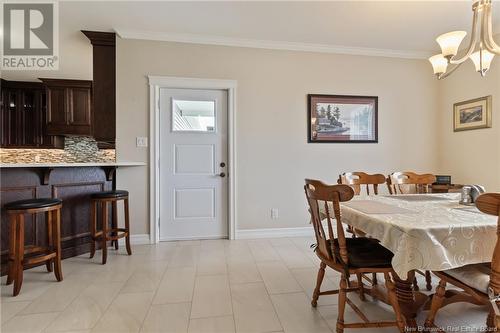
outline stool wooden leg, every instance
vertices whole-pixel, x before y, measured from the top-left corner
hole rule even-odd
[[[372,273],[372,285],[377,285],[378,283],[377,279],[377,275],[376,273]]]
[[[53,239],[52,228],[52,214],[49,210],[46,214],[47,236],[48,246],[51,251],[54,249]],[[53,260],[51,259],[46,262],[47,272],[53,272],[52,263]]]
[[[131,255],[132,253],[130,243],[130,231],[129,212],[129,205],[128,198],[124,199],[125,223],[126,235],[125,239],[126,243],[126,247],[128,255]]]
[[[62,210],[58,209],[51,212],[53,214],[52,219],[53,226],[54,244],[56,252],[56,256],[54,260],[54,269],[56,277],[58,281],[62,281],[63,279],[62,271],[61,266],[61,247],[60,226],[60,222],[61,218],[60,217],[61,211]]]
[[[116,201],[112,201],[112,228],[115,229],[117,228],[117,201],[115,200]],[[114,245],[116,250],[118,250],[119,249],[118,240],[114,240],[113,242],[112,240],[112,246],[114,242]],[[116,236],[118,232],[114,231],[112,236]]]
[[[95,240],[96,234],[96,222],[97,224],[96,211],[97,201],[93,200],[91,200],[91,210],[90,231],[91,235],[90,254],[90,258],[93,258],[95,254],[96,246],[96,238]]]
[[[14,263],[15,276],[14,283],[14,287],[13,296],[17,296],[19,293],[22,285],[23,279],[23,271],[24,249],[24,215],[20,214],[18,216],[17,214],[16,233],[15,258]]]
[[[9,225],[10,229],[9,232],[9,239],[8,270],[8,274],[6,284],[9,285],[15,280],[16,271],[15,266],[15,256],[17,233],[17,216],[13,214],[9,214]]]
[[[102,232],[101,236],[102,258],[102,264],[106,264],[107,258],[107,245],[108,223],[108,204],[106,201],[102,201],[101,205],[102,207],[101,211],[102,213]]]
[[[426,270],[425,272],[426,288],[428,291],[432,290],[432,279],[430,271]]]

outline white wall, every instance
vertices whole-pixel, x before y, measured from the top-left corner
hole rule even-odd
[[[485,186],[487,191],[500,191],[500,64],[497,56],[490,70],[485,78],[481,77],[479,73],[475,72],[472,62],[468,61],[451,76],[440,82],[439,86],[438,115],[438,121],[439,131],[437,139],[439,150],[438,168],[440,173],[453,175],[453,182],[464,184],[481,184]],[[453,104],[464,101],[490,95],[493,95],[492,128],[457,132],[453,132]]]
[[[146,74],[156,75],[228,79],[238,80],[236,137],[238,172],[237,176],[238,228],[243,229],[290,227],[305,226],[308,220],[303,191],[303,179],[307,177],[319,178],[334,183],[340,172],[358,170],[387,173],[397,170],[413,170],[419,172],[434,172],[437,168],[436,134],[439,130],[436,121],[437,82],[432,75],[430,66],[427,61],[270,50],[117,39],[117,154],[120,160],[148,161],[147,151],[135,148],[135,137],[148,134],[148,88]],[[379,144],[307,144],[307,97],[309,93],[328,94],[379,95]],[[133,189],[134,233],[147,233],[147,195],[148,170],[131,168],[120,171],[118,181],[120,187]],[[270,207],[280,208],[280,219],[270,220]]]

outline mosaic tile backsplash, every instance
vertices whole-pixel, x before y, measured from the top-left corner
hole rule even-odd
[[[89,137],[73,136],[69,136],[65,138],[64,149],[12,149],[0,148],[0,163],[88,163],[110,163],[115,161],[115,149],[99,149],[95,140]]]

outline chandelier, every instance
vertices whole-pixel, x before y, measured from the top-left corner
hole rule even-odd
[[[474,0],[472,7],[473,13],[473,17],[471,37],[470,43],[465,54],[461,57],[457,57],[458,52],[461,43],[467,34],[465,31],[454,31],[439,36],[436,40],[440,46],[442,53],[428,58],[433,67],[434,73],[438,79],[443,79],[451,74],[463,63],[470,58],[474,64],[476,71],[484,77],[490,66],[495,54],[500,56],[500,47],[495,42],[493,38],[492,25],[492,0]]]

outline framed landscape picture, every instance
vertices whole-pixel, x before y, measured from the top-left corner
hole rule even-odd
[[[374,143],[378,142],[378,97],[370,96],[321,95],[313,94],[308,94],[308,143]]]
[[[492,95],[454,104],[454,131],[460,131],[484,128],[488,128],[491,127],[492,109]]]

